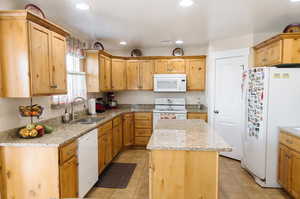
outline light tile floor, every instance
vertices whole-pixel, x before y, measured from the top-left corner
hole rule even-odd
[[[232,160],[227,158],[221,157],[220,160],[220,199],[290,199],[285,192],[280,189],[264,189],[257,185],[249,174],[244,170],[240,167],[240,162]],[[144,150],[129,150],[122,152],[119,156],[115,158],[114,162],[137,163],[137,166],[127,188],[128,189],[115,189],[97,188],[93,188],[88,195],[87,198],[112,199],[148,199],[148,152]]]

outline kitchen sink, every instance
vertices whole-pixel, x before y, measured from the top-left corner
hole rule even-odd
[[[98,122],[104,119],[105,118],[93,117],[87,117],[89,118],[85,118],[74,121],[74,123],[85,124],[93,124]]]

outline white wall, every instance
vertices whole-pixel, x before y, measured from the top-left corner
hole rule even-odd
[[[6,10],[13,9],[17,9],[15,1],[9,0],[1,0],[0,5],[0,10]]]
[[[141,50],[143,54],[143,56],[172,56],[172,52],[175,47],[176,49],[176,46],[172,46],[174,47],[167,47],[147,48],[141,48]],[[189,56],[194,55],[206,55],[207,53],[208,46],[207,45],[197,46],[191,46],[185,47],[184,45],[182,46],[177,46],[183,48],[184,50],[185,55]],[[107,51],[114,55],[119,56],[130,56],[131,52],[132,49],[125,48],[123,49],[118,49],[112,50],[108,49]]]
[[[185,94],[171,93],[156,93],[149,91],[124,91],[126,92],[122,92],[116,93],[116,100],[117,98],[119,104],[153,104],[155,99],[155,98],[166,97],[182,97],[186,99],[188,105],[189,104],[197,104],[198,100],[200,100],[202,104],[207,104],[206,99],[205,92],[189,92]]]

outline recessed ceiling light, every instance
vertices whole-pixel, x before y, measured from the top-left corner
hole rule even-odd
[[[300,2],[300,0],[289,0],[292,2]]]
[[[77,3],[76,6],[77,9],[84,10],[89,10],[90,6],[88,4],[84,3]]]
[[[177,39],[176,44],[182,44],[185,43],[181,40],[178,40]]]
[[[185,7],[189,7],[193,5],[195,3],[191,0],[181,0],[179,4],[180,6]]]
[[[120,45],[127,45],[127,42],[126,41],[122,41],[121,40]]]

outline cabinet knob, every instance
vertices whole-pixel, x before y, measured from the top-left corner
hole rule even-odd
[[[57,85],[53,85],[49,87],[53,89],[55,89],[59,87]]]

